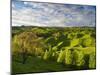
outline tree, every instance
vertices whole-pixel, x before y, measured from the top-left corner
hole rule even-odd
[[[62,63],[64,60],[65,56],[65,52],[61,50],[57,59],[58,64],[59,63]]]
[[[31,32],[24,32],[20,34],[16,36],[15,35],[14,42],[16,44],[17,44],[19,49],[17,51],[21,53],[23,61],[22,60],[23,64],[26,62],[28,56],[28,52],[29,53],[33,55],[38,55],[42,53],[43,51],[43,49],[42,49],[44,45],[43,45],[42,41],[41,43],[42,38],[37,37],[36,34],[35,34]]]
[[[89,64],[89,68],[96,68],[96,57],[95,52],[92,52],[90,55]]]
[[[84,64],[84,54],[82,50],[80,50],[74,49],[73,54],[73,60],[72,58],[73,62],[73,65],[79,66],[83,66]]]
[[[46,50],[44,54],[43,59],[46,60],[48,59],[48,51]]]
[[[71,50],[67,49],[65,51],[65,64],[72,64],[72,57]]]

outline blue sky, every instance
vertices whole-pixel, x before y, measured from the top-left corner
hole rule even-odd
[[[95,6],[83,5],[79,5],[65,4],[61,4],[47,3],[31,2],[27,2],[17,1],[13,0],[12,3],[12,26],[19,26],[23,25],[28,26],[28,25],[35,26],[51,26],[49,27],[56,26],[65,27],[80,26],[92,26],[94,27],[96,23],[95,24],[96,17],[95,19],[96,14],[95,16],[96,12],[96,8]]]

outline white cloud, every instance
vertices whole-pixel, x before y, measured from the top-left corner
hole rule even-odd
[[[81,26],[81,24],[88,25],[86,24],[91,24],[93,26],[92,24],[95,24],[95,10],[90,9],[85,6],[86,7],[82,6],[77,6],[73,5],[75,6],[71,5],[67,6],[62,4],[55,4],[42,3],[26,2],[22,3],[26,6],[23,6],[23,8],[19,8],[15,7],[15,4],[14,6],[15,3],[12,3],[12,7],[16,9],[12,9],[12,25],[30,25],[45,26],[70,26],[68,25],[73,26],[73,24],[79,25],[78,24]],[[90,11],[91,13],[88,15],[87,15]],[[82,8],[83,7],[85,8]]]
[[[24,4],[28,4],[28,2],[24,2]]]

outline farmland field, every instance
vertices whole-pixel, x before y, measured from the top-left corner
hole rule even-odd
[[[50,72],[65,71],[78,70],[95,69],[96,67],[96,32],[95,27],[45,27],[27,26],[12,26],[12,50],[11,48],[12,56],[12,74],[23,73],[29,73],[46,72]]]

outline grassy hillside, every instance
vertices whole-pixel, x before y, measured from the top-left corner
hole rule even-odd
[[[12,64],[12,72],[13,74],[20,73],[29,73],[34,72],[32,73],[41,72],[50,72],[61,71],[78,70],[91,69],[95,69],[96,67],[96,47],[95,49],[96,41],[95,27],[62,27],[64,28],[58,27],[43,27],[25,26],[16,27],[18,26],[14,27],[12,27]]]

